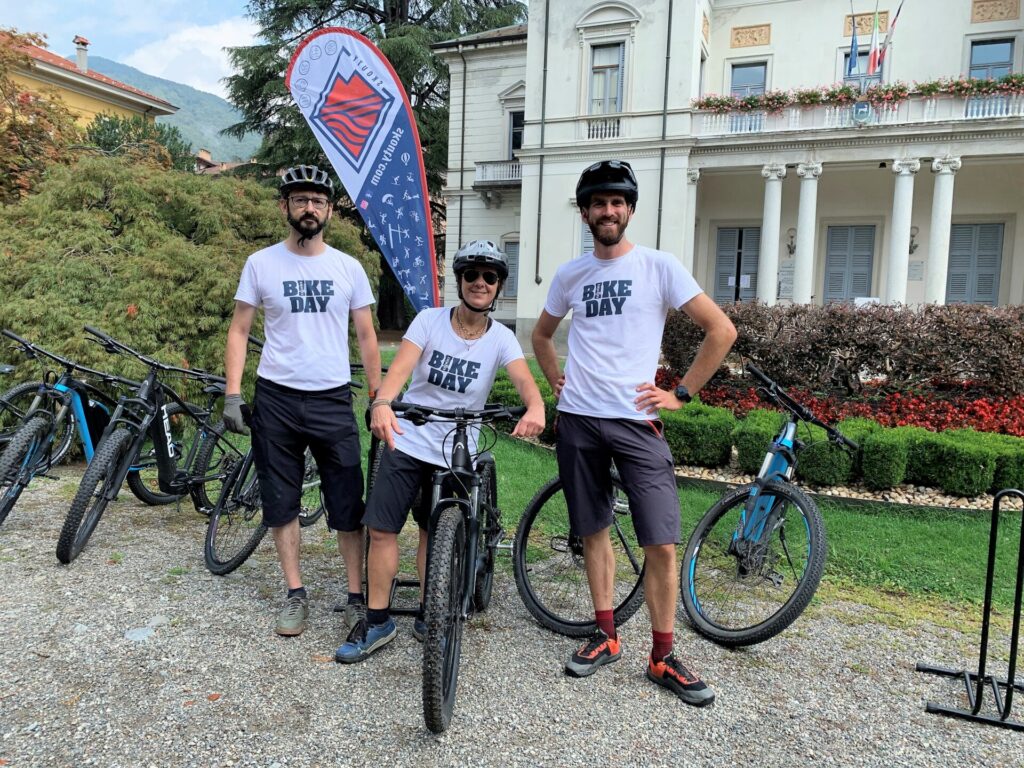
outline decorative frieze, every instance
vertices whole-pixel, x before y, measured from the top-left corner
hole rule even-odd
[[[1015,20],[1020,18],[1020,0],[973,0],[972,4],[971,23],[980,23],[996,21]]]
[[[731,30],[730,47],[734,48],[739,48],[769,45],[771,24],[764,24],[762,25],[757,25],[738,27],[733,27]]]
[[[847,14],[844,20],[844,30],[843,35],[847,37],[851,37],[853,33],[853,21],[856,17],[857,31],[858,36],[870,36],[872,32],[874,13],[866,13],[853,15]],[[888,31],[889,11],[878,11],[880,33]]]

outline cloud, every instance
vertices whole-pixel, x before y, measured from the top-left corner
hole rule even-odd
[[[236,17],[208,26],[191,26],[180,29],[163,38],[140,47],[124,58],[123,62],[146,73],[189,85],[198,89],[224,97],[226,92],[221,79],[233,73],[225,47],[252,45],[257,41],[258,27],[253,21],[244,17]]]

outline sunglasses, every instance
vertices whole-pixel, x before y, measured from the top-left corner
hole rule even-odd
[[[463,273],[463,279],[469,283],[474,283],[481,275],[487,285],[492,286],[498,282],[499,278],[497,273],[492,271],[482,271],[475,269],[466,269]]]

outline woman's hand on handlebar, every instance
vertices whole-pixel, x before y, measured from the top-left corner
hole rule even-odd
[[[511,433],[511,437],[535,437],[543,432],[545,425],[545,413],[542,405],[529,409],[519,420]]]
[[[374,436],[387,445],[389,450],[395,450],[394,433],[404,434],[397,418],[389,404],[382,403],[372,408],[370,429]]]

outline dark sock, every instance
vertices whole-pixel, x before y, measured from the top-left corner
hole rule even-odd
[[[415,619],[421,620],[425,620],[425,611],[423,603],[420,603],[417,611],[415,615]]]
[[[598,628],[607,636],[612,639],[617,637],[614,621],[614,614],[613,610],[598,610],[595,615]]]
[[[365,600],[362,592],[348,592],[348,598],[347,600],[348,604],[364,604]]]
[[[654,660],[661,660],[672,652],[673,644],[673,631],[665,632],[652,631],[653,639],[653,649],[651,655]]]
[[[389,618],[389,608],[383,609],[367,609],[367,625],[378,625],[386,623]]]
[[[294,596],[298,596],[303,598],[308,597],[304,586],[296,588],[292,589],[288,589],[287,595],[288,599]]]

